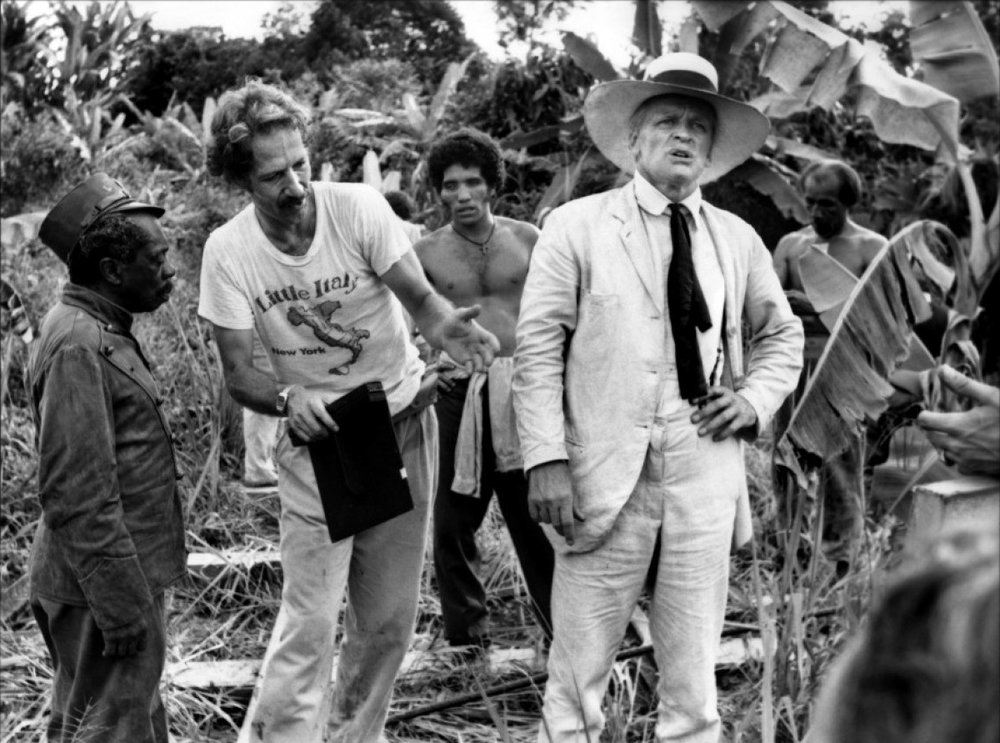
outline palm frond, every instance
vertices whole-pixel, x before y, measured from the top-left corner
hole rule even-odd
[[[848,298],[787,428],[776,446],[775,460],[804,484],[806,472],[844,451],[859,433],[865,420],[875,420],[887,407],[887,399],[893,389],[887,378],[909,354],[913,326],[930,317],[930,309],[912,267],[908,241],[927,228],[925,222],[917,222],[895,235],[860,279]]]

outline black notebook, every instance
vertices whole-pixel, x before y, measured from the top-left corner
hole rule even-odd
[[[380,382],[369,382],[358,387],[327,406],[327,410],[340,429],[323,440],[307,443],[331,540],[335,542],[389,520],[412,509],[413,503],[396,439],[385,393]],[[290,431],[292,445],[299,446],[305,444]]]

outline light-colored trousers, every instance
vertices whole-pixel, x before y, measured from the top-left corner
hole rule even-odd
[[[274,457],[279,431],[280,418],[259,413],[244,407],[242,415],[245,450],[243,484],[248,485],[256,485],[271,484],[277,482],[277,472]],[[254,332],[253,353],[252,359],[254,367],[262,371],[273,374],[269,359],[262,343]]]
[[[383,729],[394,680],[411,639],[415,621],[430,507],[436,484],[438,441],[437,420],[432,406],[395,424],[395,430],[415,507],[407,513],[339,542],[331,544],[307,447],[293,448],[286,433],[277,446],[281,508],[280,547],[284,578],[281,605],[287,616],[286,628],[265,669],[251,739],[268,743],[376,743]],[[335,684],[330,685],[338,618],[346,590],[347,602]],[[323,735],[329,720],[329,738]]]
[[[655,420],[644,469],[636,487],[620,513],[606,542],[587,553],[566,553],[558,544],[552,598],[554,640],[550,652],[539,741],[557,743],[597,741],[606,723],[602,705],[614,660],[648,573],[657,540],[661,543],[649,618],[657,666],[659,703],[655,735],[659,742],[716,743],[721,727],[716,705],[715,663],[725,614],[732,533],[742,472],[740,443],[731,438],[719,443],[699,436],[689,419],[694,409],[682,402],[680,411]]]
[[[248,485],[261,485],[275,483],[277,479],[277,471],[274,461],[274,455],[281,418],[262,414],[243,407],[243,427],[245,450],[243,484]]]

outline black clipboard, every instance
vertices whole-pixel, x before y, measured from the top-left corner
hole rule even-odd
[[[411,510],[414,505],[395,435],[386,395],[380,381],[363,384],[327,406],[327,411],[339,427],[339,431],[320,441],[304,443],[290,430],[292,445],[308,447],[331,541],[335,542],[370,528]]]

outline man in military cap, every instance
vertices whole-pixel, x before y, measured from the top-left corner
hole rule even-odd
[[[175,271],[167,257],[169,245],[157,220],[165,210],[133,199],[117,181],[99,172],[75,188],[49,212],[38,237],[68,265],[69,278],[59,302],[47,313],[29,359],[28,376],[36,424],[39,459],[38,490],[42,511],[30,561],[31,606],[51,655],[55,673],[48,741],[100,740],[106,743],[167,743],[167,720],[158,689],[165,656],[164,589],[185,574],[184,532],[170,432],[152,372],[131,330],[134,313],[151,312],[168,300]]]

